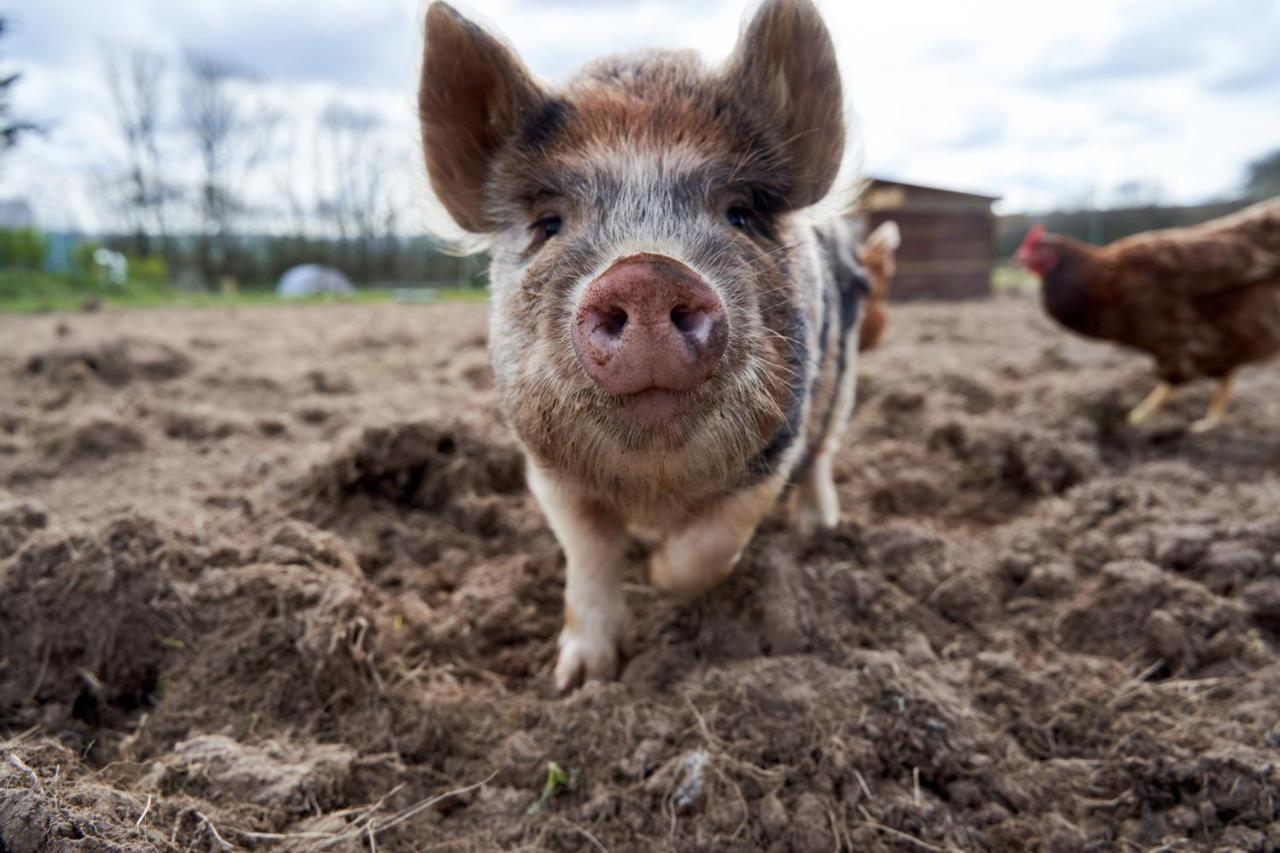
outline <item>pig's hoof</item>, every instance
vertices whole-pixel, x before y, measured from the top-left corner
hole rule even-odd
[[[815,511],[805,511],[797,514],[793,522],[793,528],[801,537],[808,538],[816,536],[820,533],[833,530],[839,526],[839,517],[834,518],[820,514]]]
[[[568,692],[588,680],[611,680],[616,676],[618,667],[618,647],[616,642],[604,636],[592,636],[564,631],[560,637],[560,649],[555,674],[555,686],[560,693]]]

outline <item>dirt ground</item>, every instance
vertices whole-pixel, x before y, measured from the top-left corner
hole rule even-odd
[[[0,317],[0,851],[295,850],[1280,850],[1280,365],[1246,373],[1228,424],[1209,436],[1187,433],[1210,389],[1194,386],[1148,426],[1130,430],[1122,418],[1152,382],[1144,359],[1066,336],[1023,299],[895,308],[886,344],[865,359],[853,437],[837,466],[845,523],[834,533],[805,541],[770,519],[729,583],[687,607],[658,598],[636,577],[628,589],[636,615],[621,679],[558,698],[549,692],[563,560],[523,486],[520,457],[492,405],[482,305],[380,306]]]

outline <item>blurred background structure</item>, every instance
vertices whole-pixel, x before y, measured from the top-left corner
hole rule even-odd
[[[189,297],[243,299],[269,296],[284,273],[300,264],[322,264],[348,277],[363,298],[425,288],[482,290],[486,258],[456,256],[427,234],[414,105],[422,3],[398,0],[299,2],[120,0],[110,16],[86,15],[78,0],[47,0],[19,7],[0,22],[0,305],[33,308],[75,304],[84,297],[142,303]],[[899,221],[904,241],[895,298],[975,296],[1028,283],[1004,263],[1031,222],[1098,243],[1151,228],[1198,222],[1280,190],[1280,5],[1268,0],[1193,0],[1173,6],[1154,0],[1082,0],[1052,22],[1025,4],[999,0],[976,11],[923,2],[823,8],[835,36],[860,129],[850,162],[877,177],[860,208],[872,227],[885,217]],[[556,79],[601,52],[653,46],[697,47],[715,62],[732,44],[748,0],[714,0],[691,10],[673,0],[584,5],[574,0],[477,0],[464,6],[510,36],[536,73]],[[95,258],[104,247],[125,257],[128,280],[120,286]]]
[[[863,193],[857,214],[867,219],[867,234],[887,221],[896,222],[902,234],[902,243],[897,252],[897,271],[890,293],[892,299],[948,299],[981,297],[989,294],[996,260],[994,253],[995,219],[991,205],[999,199],[994,196],[918,185],[872,177]]]

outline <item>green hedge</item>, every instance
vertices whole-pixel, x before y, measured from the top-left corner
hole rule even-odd
[[[0,229],[0,268],[34,271],[43,268],[46,250],[45,241],[41,233],[31,228],[22,228],[18,229]]]

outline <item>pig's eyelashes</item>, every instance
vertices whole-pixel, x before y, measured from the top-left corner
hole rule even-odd
[[[748,231],[751,227],[753,219],[753,215],[751,210],[742,206],[735,206],[729,208],[726,212],[726,218],[730,225],[736,229],[743,231]]]
[[[531,242],[522,255],[527,259],[536,253],[550,240],[558,235],[562,231],[563,222],[561,216],[552,214],[540,217],[528,228],[531,235]]]
[[[562,228],[562,218],[556,215],[541,217],[533,226],[533,230],[538,240],[543,241],[549,240],[559,234]]]

